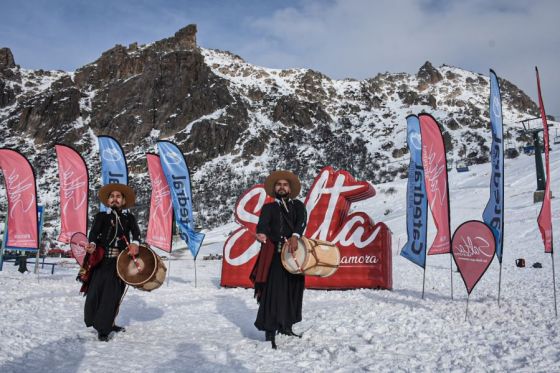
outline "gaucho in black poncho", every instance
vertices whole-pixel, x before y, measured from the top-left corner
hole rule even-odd
[[[272,348],[276,348],[275,337],[277,332],[291,336],[300,336],[293,332],[292,325],[302,320],[302,305],[304,286],[304,276],[292,274],[282,266],[280,251],[285,241],[294,251],[297,247],[297,238],[301,237],[306,226],[307,215],[304,204],[300,201],[294,199],[299,193],[301,187],[298,177],[289,171],[275,171],[265,180],[265,189],[268,195],[273,196],[276,200],[263,206],[257,227],[257,239],[262,243],[261,249],[251,275],[251,279],[255,287],[255,293],[259,306],[255,326],[260,330],[265,331],[266,340],[271,342]]]
[[[133,207],[135,200],[135,195],[133,189],[123,184],[107,184],[99,190],[99,197],[102,203],[109,208],[106,212],[100,212],[96,215],[88,237],[89,243],[86,249],[90,254],[100,247],[104,248],[104,255],[100,263],[93,268],[87,291],[84,309],[84,320],[87,327],[93,326],[97,330],[99,340],[107,342],[110,333],[124,331],[122,327],[115,325],[114,323],[125,287],[124,282],[117,276],[116,259],[120,252],[128,248],[130,255],[137,255],[140,236],[140,230],[135,217],[131,213],[123,211],[123,209]]]

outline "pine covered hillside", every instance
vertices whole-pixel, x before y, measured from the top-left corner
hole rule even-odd
[[[39,203],[46,206],[46,230],[58,231],[58,178],[54,143],[73,145],[85,158],[90,171],[90,188],[96,191],[100,185],[97,135],[110,135],[120,141],[127,155],[131,182],[138,191],[137,212],[144,222],[149,205],[150,187],[144,153],[155,150],[154,144],[159,139],[172,140],[181,148],[191,169],[196,220],[204,228],[211,228],[232,220],[232,210],[237,197],[248,187],[263,180],[271,169],[288,168],[301,176],[305,194],[318,170],[327,165],[350,171],[356,177],[377,184],[405,176],[408,164],[405,117],[412,113],[429,112],[442,124],[450,163],[465,160],[470,163],[488,162],[491,139],[488,109],[489,81],[487,76],[444,65],[436,68],[427,61],[415,75],[403,73],[383,73],[366,80],[335,80],[310,69],[272,69],[251,65],[232,53],[202,48],[196,44],[196,25],[188,25],[171,37],[146,45],[118,45],[102,54],[97,60],[72,72],[21,69],[8,47],[0,50],[0,146],[19,150],[32,162],[38,178]],[[518,121],[538,116],[538,108],[532,100],[511,82],[501,79],[506,145],[506,151],[513,157],[529,140]],[[0,211],[6,211],[6,195],[2,185],[0,192]],[[91,193],[90,206],[97,206],[96,193]]]

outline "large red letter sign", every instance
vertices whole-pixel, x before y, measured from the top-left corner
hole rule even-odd
[[[386,225],[382,223],[375,224],[365,212],[348,213],[351,203],[373,197],[376,191],[369,183],[357,181],[346,171],[336,171],[331,167],[325,167],[316,178],[305,201],[309,221],[304,236],[329,241],[337,245],[341,253],[341,265],[335,274],[326,278],[307,276],[306,287],[327,289],[370,288],[392,288],[392,276],[391,235]],[[261,246],[255,239],[255,231],[261,209],[264,204],[273,201],[266,195],[262,184],[255,186],[243,194],[236,204],[235,215],[242,227],[232,233],[224,245],[224,256],[221,282],[222,286],[235,286],[252,287],[249,275]]]

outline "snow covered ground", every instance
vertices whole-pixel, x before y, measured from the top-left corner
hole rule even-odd
[[[250,289],[225,289],[219,287],[221,262],[217,260],[197,260],[198,281],[195,288],[193,262],[187,252],[179,251],[171,255],[170,281],[152,293],[129,289],[116,322],[128,329],[106,343],[98,341],[94,330],[85,328],[82,317],[84,299],[78,293],[79,285],[75,280],[76,265],[57,266],[54,276],[45,268],[38,276],[30,273],[21,275],[12,264],[6,263],[0,277],[0,372],[125,372],[362,371],[560,371],[559,322],[554,313],[550,254],[545,254],[536,221],[540,206],[532,203],[532,193],[536,186],[533,158],[523,155],[514,160],[506,160],[506,214],[501,306],[497,304],[499,266],[496,259],[470,296],[469,317],[465,322],[466,292],[459,273],[453,272],[454,300],[450,298],[450,255],[428,257],[425,300],[421,300],[422,270],[397,254],[405,241],[405,180],[376,186],[377,196],[352,208],[368,212],[374,220],[385,221],[393,232],[393,290],[307,291],[304,296],[304,321],[294,327],[295,332],[305,332],[302,340],[279,335],[276,352],[253,325],[257,308]],[[471,167],[468,173],[450,172],[452,230],[468,219],[480,219],[488,197],[490,164]],[[210,253],[220,253],[226,235],[235,226],[231,224],[209,233],[199,258]],[[551,161],[553,194],[560,197],[560,151],[553,151]],[[560,226],[560,200],[553,198],[553,224],[557,233]],[[527,268],[516,268],[515,258],[525,258]],[[530,266],[535,262],[543,263],[541,270]]]

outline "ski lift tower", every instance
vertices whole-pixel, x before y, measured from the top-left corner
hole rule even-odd
[[[543,128],[530,128],[530,122],[542,117],[535,117],[521,121],[524,129],[523,132],[527,134],[531,134],[533,139],[535,159],[536,172],[537,184],[537,189],[534,193],[534,203],[541,202],[543,201],[544,197],[546,179],[544,170],[543,165],[541,149],[539,137],[539,132],[543,132]]]

